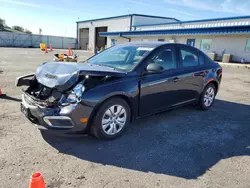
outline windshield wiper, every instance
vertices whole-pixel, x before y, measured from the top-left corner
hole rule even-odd
[[[107,67],[111,68],[115,70],[119,70],[118,69],[112,66],[107,65],[103,64],[93,64],[95,65],[104,66],[102,67]]]

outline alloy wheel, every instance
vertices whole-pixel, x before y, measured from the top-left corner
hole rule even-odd
[[[106,110],[102,118],[102,128],[105,133],[109,135],[114,135],[120,132],[126,123],[127,119],[127,115],[126,111],[124,107],[120,105],[114,105],[112,106]]]
[[[205,93],[204,98],[204,104],[207,108],[208,107],[213,103],[215,95],[215,92],[213,87],[208,87]]]

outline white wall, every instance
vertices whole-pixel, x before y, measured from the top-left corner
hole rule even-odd
[[[228,53],[233,55],[233,60],[235,61],[239,61],[243,58],[248,62],[250,62],[250,53],[249,51],[245,51],[246,43],[247,39],[250,38],[250,35],[233,35],[229,36],[213,37],[210,37],[213,39],[212,48],[213,49],[209,51],[215,51],[220,54],[224,48],[227,51],[224,53]]]
[[[200,36],[201,35],[180,36],[153,36],[135,37],[131,37],[131,42],[142,42],[144,38],[145,39],[149,41],[158,41],[158,39],[165,39],[165,42],[169,42],[174,39],[176,43],[179,43],[186,44],[188,38],[189,39],[195,39],[195,47],[199,49],[200,49],[201,40],[204,39],[212,39],[212,46],[210,50],[204,51],[205,53],[216,52],[219,56],[225,48],[225,53],[228,53],[233,55],[233,61],[238,61],[239,63],[243,57],[247,62],[250,62],[250,52],[246,51],[245,52],[246,42],[249,37],[250,39],[250,34],[246,34],[248,35],[216,35],[218,36],[212,35],[206,35]],[[127,41],[121,38],[116,38],[118,44],[122,43],[127,42]]]
[[[149,24],[158,24],[170,22],[176,22],[176,20],[165,18],[150,17],[142,16],[133,16],[132,24],[134,25]]]
[[[89,30],[87,29],[81,29],[83,30],[79,30],[79,45],[80,47],[78,48],[85,50],[87,50],[88,46],[87,44],[89,43]]]
[[[250,38],[250,34],[246,34],[248,35],[210,35],[198,36],[194,36],[176,37],[178,43],[182,43],[186,44],[186,40],[189,39],[196,39],[195,42],[195,47],[199,49],[200,49],[201,40],[204,39],[212,39],[212,46],[210,50],[204,50],[205,53],[216,52],[217,55],[222,55],[222,52],[225,48],[225,53],[227,54],[231,54],[233,55],[232,60],[240,62],[243,57],[247,62],[250,62],[250,52],[245,51],[246,43],[248,38]]]
[[[117,40],[115,42],[116,46],[118,44],[122,44],[130,42],[128,41],[130,40],[120,37],[113,37],[111,38]]]
[[[76,39],[75,38],[63,37],[56,36],[40,35],[27,34],[11,32],[0,32],[0,47],[34,47],[39,48],[41,42],[46,43],[48,47],[51,43],[53,46],[53,48],[64,48],[65,50],[70,44],[71,48],[75,48],[76,43]]]
[[[120,18],[116,18],[103,20],[99,20],[91,22],[88,22],[78,23],[78,31],[79,31],[80,28],[89,28],[89,49],[93,51],[95,47],[95,28],[98,27],[108,27],[108,32],[123,31],[129,31],[130,29],[130,17],[124,17]],[[111,42],[110,38],[107,38],[107,45],[108,47],[111,46]],[[79,38],[79,32],[78,33],[78,40]]]
[[[98,27],[108,27],[108,32],[125,31],[130,31],[130,27],[131,17],[129,16],[125,17],[115,18],[109,19],[105,19],[93,21],[78,23],[78,39],[80,39],[80,29],[83,28],[89,28],[89,49],[93,51],[95,47],[95,28]],[[161,23],[172,22],[175,20],[164,18],[151,17],[139,16],[133,16],[132,23],[132,24],[136,24]],[[111,41],[108,37],[107,40],[107,47],[111,47]],[[80,47],[80,44],[78,44],[78,47]]]

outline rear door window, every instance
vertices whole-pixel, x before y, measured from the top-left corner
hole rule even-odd
[[[195,51],[187,49],[180,49],[181,61],[181,67],[185,68],[186,67],[195,67],[200,65],[199,60],[198,54]]]

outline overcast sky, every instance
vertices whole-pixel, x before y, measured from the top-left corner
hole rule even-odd
[[[40,27],[44,34],[52,35],[76,37],[76,21],[107,17],[133,13],[173,17],[182,20],[191,20],[211,18],[225,17],[246,15],[250,15],[250,0],[207,0],[203,1],[199,0],[90,0],[41,0],[23,0],[25,1],[17,0],[0,0],[0,18],[6,19],[6,24],[10,26],[19,25],[30,30],[34,33],[38,33]]]

